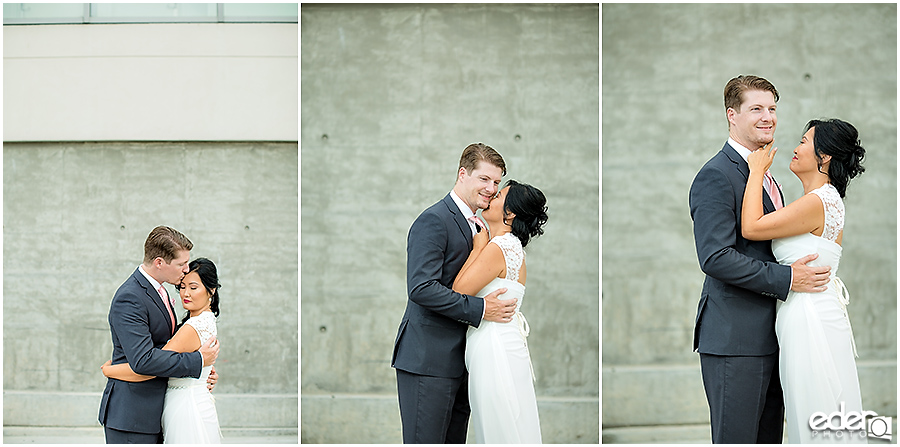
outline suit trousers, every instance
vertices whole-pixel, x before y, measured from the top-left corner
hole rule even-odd
[[[745,444],[754,443],[781,444],[783,439],[784,409],[783,396],[778,373],[778,352],[764,356],[725,356],[706,354],[700,354],[702,376],[710,409],[712,443]]]
[[[468,395],[468,372],[457,378],[447,378],[418,375],[397,369],[398,394],[402,426],[403,443],[450,444],[465,444],[470,410]]]
[[[163,444],[163,439],[162,432],[154,434],[139,433],[116,430],[108,427],[104,427],[106,444]]]

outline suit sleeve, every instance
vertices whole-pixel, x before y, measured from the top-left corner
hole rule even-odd
[[[457,321],[476,327],[480,325],[484,309],[484,299],[462,294],[454,291],[440,281],[444,273],[446,252],[449,248],[448,231],[446,225],[438,215],[431,213],[423,213],[414,223],[410,230],[408,238],[407,281],[409,299],[422,307]],[[464,253],[459,266],[461,267],[468,253]]]
[[[766,262],[737,251],[736,242],[740,236],[738,207],[742,206],[734,200],[742,195],[744,191],[735,191],[733,184],[722,171],[713,167],[706,167],[698,173],[690,190],[690,206],[696,249],[701,270],[707,275],[728,284],[746,289],[759,294],[785,300],[790,289],[791,277],[790,266],[780,265],[776,262]]]
[[[128,362],[136,373],[161,377],[200,377],[202,366],[202,356],[199,352],[183,353],[178,353],[155,348],[151,336],[147,308],[140,302],[140,298],[132,293],[125,292],[117,297],[110,311],[110,324],[117,335]]]

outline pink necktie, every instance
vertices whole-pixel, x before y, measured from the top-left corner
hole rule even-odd
[[[783,205],[776,183],[774,179],[769,171],[767,171],[764,178],[764,185],[776,210],[781,209]]]
[[[172,324],[172,332],[174,335],[175,320],[171,304],[166,291],[164,287],[161,285],[158,290],[159,293],[164,302],[169,314]]]

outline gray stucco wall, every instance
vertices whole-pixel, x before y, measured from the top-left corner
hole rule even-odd
[[[98,426],[97,417],[101,394],[106,381],[98,368],[113,352],[106,315],[114,292],[142,261],[144,240],[154,226],[164,224],[184,232],[193,242],[192,258],[209,257],[217,266],[222,289],[218,331],[222,349],[216,365],[221,380],[215,391],[220,422],[223,427],[297,427],[298,375],[298,234],[297,143],[105,143],[6,143],[3,149],[3,245],[4,425]],[[170,295],[177,291],[168,285]]]
[[[303,5],[301,11],[301,442],[401,442],[395,374],[389,363],[394,339],[406,302],[406,235],[417,214],[447,194],[453,186],[459,157],[466,145],[480,140],[504,155],[511,178],[538,186],[548,198],[550,219],[545,234],[528,245],[528,290],[523,310],[532,328],[528,341],[537,377],[536,386],[545,442],[599,443],[599,127],[599,7],[595,5]]]
[[[688,205],[689,186],[700,167],[722,147],[728,136],[722,94],[726,81],[739,74],[758,74],[772,81],[781,95],[775,144],[781,148],[772,169],[789,202],[799,197],[803,188],[787,166],[808,119],[837,116],[854,124],[867,151],[866,173],[851,183],[846,200],[846,227],[840,275],[853,295],[849,309],[860,357],[858,362],[865,409],[896,416],[897,289],[896,236],[897,84],[896,5],[666,4],[610,4],[602,7],[602,97],[603,359],[603,441],[623,440],[606,434],[611,427],[708,423],[709,417],[696,354],[691,352],[692,329],[703,278],[697,262]]]

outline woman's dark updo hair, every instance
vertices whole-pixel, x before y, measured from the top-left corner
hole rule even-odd
[[[831,183],[837,190],[842,198],[845,197],[847,187],[851,179],[863,173],[865,169],[861,164],[865,155],[865,151],[858,139],[858,131],[853,125],[838,119],[830,119],[826,120],[811,120],[807,125],[804,133],[814,127],[813,144],[816,156],[819,161],[819,167],[821,173],[822,155],[830,155],[831,159],[827,174]]]
[[[508,223],[511,227],[511,232],[520,240],[523,247],[527,245],[530,239],[544,233],[542,228],[548,219],[546,203],[546,199],[543,193],[535,187],[525,184],[519,183],[514,180],[509,180],[506,184],[509,188],[504,204],[503,214],[515,213],[515,217]]]
[[[219,290],[221,286],[218,281],[216,266],[212,261],[206,258],[198,258],[189,263],[189,272],[197,272],[200,279],[207,292],[211,294],[211,300],[210,309],[217,318],[219,315]],[[190,313],[188,310],[181,323],[183,325],[190,317]],[[215,289],[214,293],[211,289]]]

